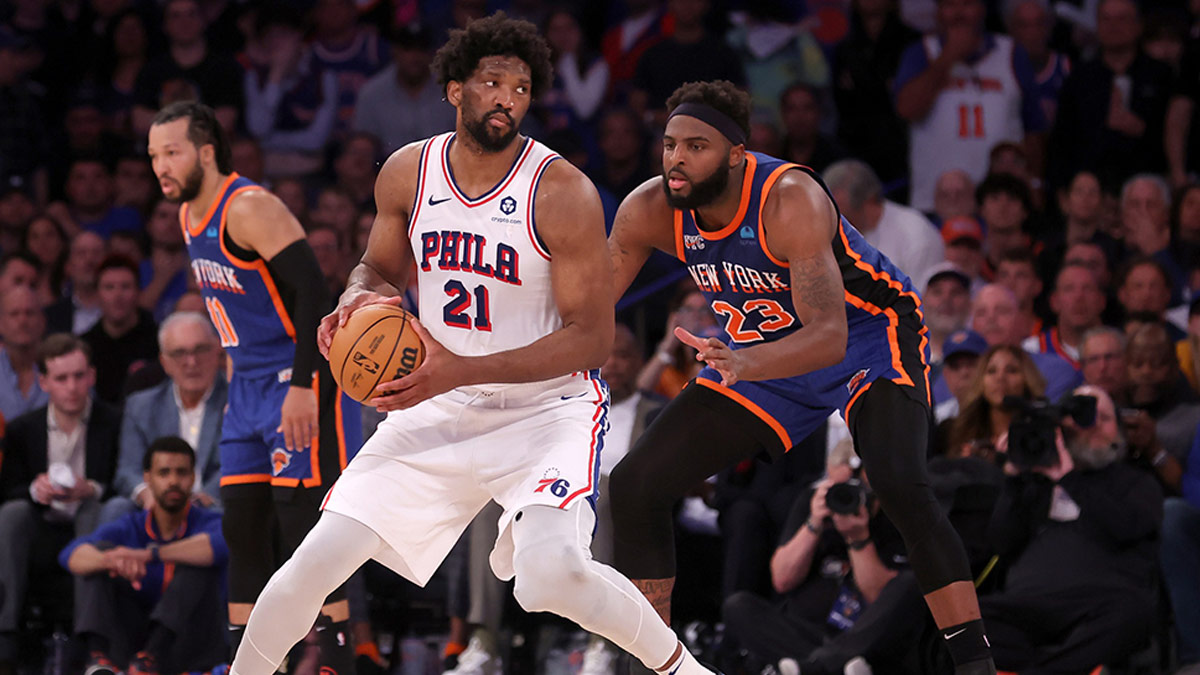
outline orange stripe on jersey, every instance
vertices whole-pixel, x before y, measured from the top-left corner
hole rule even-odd
[[[304,487],[313,487],[321,484],[321,476],[319,459],[320,443],[320,426],[319,423],[315,434],[311,440],[312,444],[309,450],[310,462],[310,477],[303,480]],[[321,420],[320,398],[319,394],[320,390],[320,372],[318,371],[313,373],[311,388],[317,399],[317,419]]]
[[[181,226],[183,227],[185,234],[195,237],[199,236],[204,230],[207,224],[222,201],[222,197],[232,182],[240,177],[235,171],[229,175],[220,185],[217,190],[216,197],[209,206],[204,215],[199,221],[199,227],[193,230],[191,226],[188,222],[188,204],[184,203],[179,211]],[[227,210],[229,201],[233,198],[232,194],[225,202]]]
[[[739,207],[733,219],[728,225],[715,232],[708,232],[697,226],[697,230],[702,237],[709,240],[720,240],[735,231],[741,224],[749,207],[757,161],[753,155],[747,153]],[[692,220],[696,220],[694,212]]]
[[[718,382],[696,377],[695,382],[712,390],[725,395],[741,405],[768,424],[780,439],[785,450],[790,449],[793,444],[787,431],[780,422],[752,401],[734,390]]]
[[[673,218],[674,236],[675,240],[676,254],[680,261],[686,262],[685,251],[683,240],[682,210],[675,210]]]
[[[903,290],[903,285],[892,277],[885,271],[877,269],[862,259],[861,255],[852,249],[839,216],[838,231],[847,254],[855,260],[855,266],[867,272],[875,281],[884,281],[888,287],[896,291],[899,295],[908,297],[914,302],[915,310],[921,316],[921,302],[918,296],[913,292]]]
[[[931,407],[933,403],[931,396],[931,387],[929,379],[930,367],[928,363],[924,363],[923,373],[927,402]],[[919,346],[919,352],[922,357],[922,360],[929,342],[928,337],[928,329],[923,323],[919,333],[921,339]]]
[[[272,478],[271,474],[240,474],[242,475],[224,476],[219,481],[220,486],[258,483],[266,483],[271,482]]]
[[[344,469],[347,465],[347,449],[344,430],[342,398],[343,391],[340,387],[336,387],[335,406],[335,416],[336,434],[339,452],[339,468]]]
[[[845,408],[847,419],[849,416],[852,408],[858,400],[874,383],[874,380],[861,387],[856,391],[847,404]]]
[[[287,335],[295,341],[295,329],[282,298],[265,261],[260,257],[252,262],[245,261],[232,254],[227,248],[225,242],[225,235],[228,215],[233,199],[244,191],[263,190],[262,186],[248,185],[237,189],[229,197],[223,210],[218,233],[219,244],[222,252],[232,265],[239,268],[258,272],[270,297]]]
[[[892,366],[901,376],[892,379],[899,385],[916,386],[904,368],[901,358],[897,333],[898,317],[892,308],[881,308],[858,297],[846,290],[844,294],[847,302],[856,307],[877,316],[883,315],[888,319],[887,336],[892,358]]]
[[[782,261],[773,256],[767,245],[762,214],[770,191],[774,184],[785,171],[796,168],[801,168],[799,164],[789,163],[777,167],[765,180],[760,192],[758,218],[758,237],[761,248],[767,258],[777,265],[785,268],[789,267],[788,262]]]

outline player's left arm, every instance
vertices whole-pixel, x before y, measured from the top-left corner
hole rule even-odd
[[[459,386],[489,383],[516,383],[540,381],[578,371],[600,368],[610,353],[614,333],[613,286],[613,268],[605,236],[603,210],[596,188],[580,171],[565,161],[554,161],[543,176],[534,206],[538,233],[552,256],[550,270],[553,299],[562,321],[562,327],[524,347],[482,356],[466,357],[452,354],[439,345],[417,321],[413,323],[426,346],[427,358],[412,374],[380,386],[379,391],[396,393],[370,401],[381,410],[402,409]]]
[[[279,430],[283,433],[286,447],[290,450],[309,447],[318,430],[318,417],[316,394],[312,388],[312,376],[317,363],[316,333],[320,318],[329,305],[328,292],[314,254],[308,244],[302,227],[279,198],[264,190],[250,190],[239,195],[230,203],[226,230],[234,243],[243,248],[256,252],[266,263],[285,295],[293,300],[290,308],[296,346],[293,362],[291,385],[283,403]]]
[[[789,263],[792,301],[802,328],[783,338],[734,351],[716,338],[701,339],[677,327],[676,335],[699,351],[698,358],[720,372],[726,386],[741,380],[759,380],[798,376],[839,363],[845,356],[848,332],[843,278],[832,249],[838,221],[836,209],[822,188],[808,176],[798,171],[788,171],[782,175],[769,194],[762,214],[766,244],[774,256]]]

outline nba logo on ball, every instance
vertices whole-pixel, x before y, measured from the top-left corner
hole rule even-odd
[[[425,356],[423,343],[409,323],[414,317],[402,308],[389,304],[376,304],[362,307],[355,311],[346,323],[336,331],[330,344],[329,359],[333,377],[343,392],[355,400],[363,402],[380,395],[375,391],[378,385],[407,375],[420,366]]]
[[[516,200],[510,196],[503,199],[500,204],[500,208],[503,213],[510,216],[516,209]]]

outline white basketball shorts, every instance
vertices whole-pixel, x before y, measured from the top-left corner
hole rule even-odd
[[[424,586],[478,511],[492,498],[504,509],[490,564],[501,580],[513,577],[510,522],[518,510],[535,504],[565,509],[581,500],[595,500],[609,403],[607,385],[594,373],[578,373],[539,383],[460,388],[423,402],[407,410],[391,412],[342,473],[328,493],[322,508],[360,521],[379,535],[389,547],[375,558],[409,580]]]

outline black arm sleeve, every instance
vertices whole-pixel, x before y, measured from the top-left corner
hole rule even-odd
[[[319,322],[322,316],[329,311],[330,295],[314,254],[304,238],[292,243],[266,263],[280,286],[279,290],[294,326],[296,343],[291,383],[295,387],[311,387],[317,356],[316,335]]]

